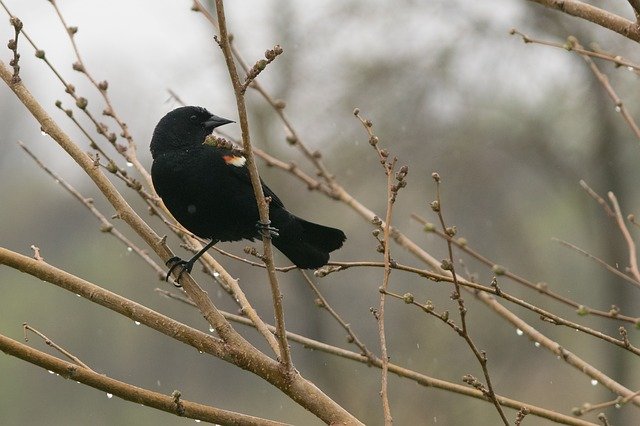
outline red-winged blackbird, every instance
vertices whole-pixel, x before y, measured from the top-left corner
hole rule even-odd
[[[154,162],[151,171],[154,187],[173,216],[187,229],[199,237],[212,239],[203,249],[187,262],[177,258],[170,259],[167,263],[172,265],[167,276],[179,265],[189,272],[197,258],[218,241],[233,241],[258,238],[265,232],[270,233],[274,245],[297,266],[304,269],[319,268],[329,261],[329,253],[341,247],[347,236],[340,230],[312,223],[297,217],[287,211],[279,198],[263,183],[262,187],[265,195],[270,197],[269,214],[272,227],[260,223],[256,200],[244,157],[233,151],[204,144],[205,139],[216,127],[233,122],[214,115],[200,107],[188,106],[175,109],[163,117],[155,128],[150,147]]]

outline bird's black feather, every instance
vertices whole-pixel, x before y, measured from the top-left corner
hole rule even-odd
[[[200,237],[220,241],[251,240],[262,237],[257,226],[259,219],[257,205],[247,168],[242,158],[232,151],[204,144],[204,140],[213,128],[231,121],[213,115],[203,108],[189,106],[173,110],[160,120],[154,132],[150,147],[154,161],[151,170],[154,187],[171,213],[187,229]],[[310,269],[325,265],[329,259],[329,253],[341,247],[346,238],[341,230],[312,223],[297,217],[286,210],[283,203],[271,189],[262,183],[264,194],[270,197],[269,214],[272,226],[278,229],[278,235],[272,237],[274,245],[296,265],[301,268]],[[195,258],[187,262],[192,266]]]

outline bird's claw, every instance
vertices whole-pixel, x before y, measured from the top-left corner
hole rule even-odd
[[[182,287],[179,283],[180,276],[186,271],[186,272],[190,273],[193,267],[193,262],[187,261],[175,256],[165,262],[165,266],[170,266],[165,278],[165,281],[167,281],[173,271],[177,266],[182,268],[175,279],[174,284],[177,287]]]
[[[279,236],[279,231],[277,228],[270,226],[271,222],[264,223],[260,221],[256,222],[256,227],[258,231],[262,237],[270,238]]]

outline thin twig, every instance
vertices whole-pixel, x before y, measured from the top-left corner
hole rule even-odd
[[[83,204],[101,223],[100,232],[108,233],[119,240],[129,249],[134,251],[158,274],[159,278],[164,278],[164,270],[149,256],[147,252],[136,245],[116,228],[95,206],[92,199],[84,197],[76,189],[48,167],[23,143],[19,141],[18,144],[36,163],[40,167],[75,198]]]
[[[636,42],[640,42],[640,29],[635,21],[631,21],[619,16],[605,10],[578,0],[529,0],[531,1],[540,4],[549,8],[558,10],[572,16],[574,16],[608,29],[615,32]]]
[[[623,315],[618,312],[614,315],[609,311],[604,311],[591,308],[550,290],[547,283],[534,283],[508,270],[503,266],[481,255],[471,247],[466,239],[461,238],[457,239],[448,236],[442,231],[435,229],[435,225],[429,223],[423,218],[417,214],[413,213],[410,216],[424,226],[426,232],[431,232],[444,239],[450,239],[452,244],[458,249],[468,254],[480,262],[492,268],[494,275],[507,277],[515,282],[544,295],[548,296],[557,301],[567,305],[586,314],[628,322],[634,324],[639,322],[640,318]]]
[[[589,186],[584,180],[580,180],[579,183],[580,185],[587,193],[590,196],[604,209],[606,214],[610,217],[615,217],[615,214],[603,197],[602,197]]]
[[[108,81],[97,82],[91,74],[85,64],[76,43],[75,38],[78,28],[67,24],[57,4],[56,0],[49,0],[66,31],[70,41],[77,60],[72,67],[77,71],[83,73],[102,96],[106,105],[103,115],[111,117],[117,124],[121,130],[121,136],[127,140],[127,149],[121,152],[128,162],[132,163],[138,172],[145,180],[149,188],[153,188],[153,184],[150,175],[137,158],[137,150],[136,145],[126,123],[119,117],[112,103],[108,93]]]
[[[617,339],[601,332],[565,319],[541,308],[516,297],[494,286],[487,286],[458,277],[458,281],[459,285],[475,292],[482,292],[501,298],[533,312],[539,315],[542,320],[557,325],[562,325],[567,327],[590,335],[631,351],[636,355],[640,355],[640,349],[628,345],[621,339]],[[315,272],[319,276],[325,276],[332,273],[348,269],[354,267],[384,267],[384,262],[331,262],[329,266]],[[428,279],[435,282],[444,282],[453,283],[453,278],[449,275],[437,274],[431,271],[417,268],[401,264],[396,262],[392,266],[393,269],[409,272]],[[587,306],[580,305],[576,307],[579,314],[586,315],[592,312]],[[614,318],[618,315],[617,311],[613,312],[609,312],[608,316]]]
[[[235,331],[211,301],[206,292],[202,290],[189,274],[184,274],[179,281],[189,296],[198,306],[203,316],[223,340],[214,355],[252,372],[275,386],[298,403],[329,424],[341,422],[359,424],[358,420],[352,415],[295,371],[283,372],[281,363],[276,362],[261,352]],[[114,208],[119,217],[125,222],[165,261],[174,255],[167,245],[165,239],[157,235],[135,212],[88,155],[79,148],[48,114],[22,83],[11,84],[11,72],[0,59],[0,77],[40,124],[45,132],[63,148],[92,180]],[[58,269],[45,274],[43,268],[50,266],[41,261],[37,261],[0,248],[0,263],[10,264],[14,268],[24,270],[28,268],[33,275],[42,271],[48,280],[57,280],[57,284],[63,285],[69,280],[77,278]],[[166,317],[148,325],[162,331],[167,323]],[[76,294],[80,294],[89,283],[77,281],[79,287],[74,288]],[[126,316],[135,315],[145,307],[139,306],[130,311],[122,311]],[[93,301],[98,302],[90,291],[88,297]],[[173,334],[174,330],[167,334],[173,338],[182,338]],[[95,291],[103,290],[94,285]]]
[[[490,402],[481,391],[454,383],[430,377],[418,372],[405,368],[389,362],[388,367],[390,372],[402,378],[408,379],[425,386],[448,391]],[[301,344],[306,348],[323,352],[378,368],[382,367],[382,360],[376,357],[372,360],[362,354],[337,347],[294,333],[287,331],[288,340]],[[531,415],[542,417],[564,424],[582,426],[592,426],[596,424],[578,419],[498,395],[502,405],[515,409],[528,408]],[[196,308],[195,304],[190,300],[182,295],[176,294],[163,289],[156,288],[155,291],[164,296]],[[227,320],[255,328],[254,324],[245,317],[221,311]],[[276,328],[271,325],[267,325],[270,331],[275,332]]]
[[[246,166],[249,172],[250,177],[258,207],[260,222],[269,227],[269,207],[264,195],[251,144],[246,107],[241,83],[233,57],[229,36],[227,31],[223,0],[215,0],[217,19],[220,34],[219,43],[225,59],[235,94],[244,150],[244,155],[247,160]],[[268,276],[271,287],[272,298],[278,331],[277,335],[279,347],[279,358],[286,370],[290,372],[293,368],[289,347],[286,338],[286,331],[281,294],[273,260],[273,250],[270,236],[267,230],[262,237]]]
[[[590,56],[583,54],[580,55],[586,62],[593,73],[597,78],[614,104],[615,111],[619,112],[634,134],[637,140],[640,142],[640,129],[635,121],[635,120],[626,107],[621,98],[620,98],[611,84],[607,75],[602,72]],[[583,48],[577,39],[573,36],[568,38],[568,45]]]
[[[59,345],[42,333],[36,329],[32,327],[26,323],[23,323],[25,342],[28,342],[28,331],[30,331],[42,338],[45,344],[57,350],[73,362],[80,366],[94,372],[88,365],[83,362],[77,357]]]
[[[260,425],[280,426],[282,423],[225,410],[180,399],[180,405],[176,406],[174,397],[142,388],[99,374],[88,368],[67,362],[18,342],[0,334],[0,351],[39,366],[50,371],[54,372],[67,379],[71,379],[107,393],[109,395],[115,395],[125,400],[141,404],[176,415],[217,424]]]
[[[372,121],[361,117],[358,108],[354,108],[354,114],[362,124],[368,135],[370,145],[374,148],[387,179],[386,189],[387,195],[386,212],[384,224],[378,219],[373,225],[380,226],[384,234],[381,240],[378,235],[379,229],[375,230],[374,235],[379,242],[378,251],[383,253],[384,267],[382,284],[379,290],[380,294],[378,309],[373,312],[378,324],[378,335],[381,351],[382,368],[380,397],[381,395],[385,425],[391,425],[393,421],[390,408],[388,393],[388,367],[389,359],[386,341],[385,318],[386,293],[389,285],[392,259],[390,254],[391,238],[391,222],[393,214],[393,209],[398,191],[406,185],[405,179],[408,169],[405,165],[394,177],[397,158],[388,159],[389,155],[388,150],[380,148],[378,137],[374,134]],[[398,185],[394,185],[394,179],[398,181]]]
[[[572,244],[566,241],[556,238],[552,238],[552,240],[579,253],[592,260],[598,264],[603,267],[608,271],[621,278],[637,286],[640,286],[640,282],[620,271],[614,267],[608,264],[603,260]]]
[[[258,91],[274,110],[284,125],[287,136],[288,143],[296,146],[318,171],[318,175],[323,178],[328,186],[333,189],[335,182],[335,178],[321,160],[322,154],[317,151],[311,151],[302,140],[300,136],[284,111],[284,102],[274,99],[262,86],[259,81],[254,80],[251,87]],[[199,12],[218,30],[219,24],[202,4],[199,0],[194,0],[194,10]],[[231,52],[233,56],[241,66],[245,73],[248,73],[250,69],[246,62],[239,53],[234,44],[230,44]]]
[[[468,312],[461,294],[459,281],[455,269],[453,253],[453,246],[450,238],[447,240],[448,262],[444,261],[442,263],[441,268],[450,272],[455,286],[455,291],[451,297],[457,301],[461,322],[461,330],[459,334],[465,340],[480,364],[486,381],[486,390],[487,396],[494,404],[504,424],[509,426],[509,422],[496,396],[492,385],[488,367],[488,362],[486,352],[478,349],[471,337],[469,331],[466,316]],[[440,193],[440,185],[441,179],[438,173],[433,173],[432,176],[436,184],[436,200],[431,203],[431,208],[437,215],[443,231],[450,237],[454,236],[456,231],[455,227],[447,227],[442,212],[442,205]],[[496,293],[502,292],[495,286]]]
[[[326,310],[342,327],[348,333],[347,340],[350,342],[354,343],[360,350],[362,354],[372,361],[377,358],[364,344],[358,337],[352,329],[349,323],[343,320],[342,318],[328,302],[326,298],[322,294],[318,288],[305,271],[299,270],[307,283],[317,298],[316,303],[318,306]]]
[[[561,44],[534,39],[514,29],[513,28],[510,33],[519,35],[525,43],[533,43],[555,47],[560,47],[570,51],[576,51],[585,61],[593,73],[604,88],[607,94],[613,102],[616,111],[620,113],[640,143],[640,129],[622,101],[613,88],[608,78],[599,68],[592,58],[595,57],[611,61],[618,65],[623,65],[638,71],[638,66],[625,61],[616,57],[612,58],[609,55],[598,52],[587,51],[579,42],[575,36],[570,36],[565,44]],[[639,28],[636,23],[636,31]]]
[[[612,55],[604,51],[598,50],[589,50],[582,47],[568,45],[567,43],[561,43],[534,38],[527,35],[512,27],[508,34],[520,36],[523,42],[526,44],[530,43],[557,48],[608,61],[613,63],[617,67],[624,67],[631,70],[640,71],[640,65],[632,62],[618,55]]]
[[[638,287],[640,287],[640,270],[638,269],[637,252],[636,246],[626,225],[617,199],[613,192],[608,192],[608,197],[612,204],[617,224],[628,246],[629,258],[629,271],[636,281],[634,284]]]
[[[387,177],[387,203],[385,225],[383,228],[384,248],[383,254],[384,260],[384,270],[377,315],[382,364],[381,395],[383,403],[383,409],[385,425],[391,425],[393,421],[390,409],[388,394],[388,365],[389,359],[386,341],[385,322],[385,316],[386,292],[388,288],[391,271],[390,262],[391,262],[390,251],[391,240],[390,237],[390,226],[392,218],[395,195],[392,190],[393,182],[393,172],[397,159],[395,158],[385,166]]]
[[[480,292],[477,297],[486,305],[513,326],[519,328],[531,338],[541,343],[542,347],[560,356],[569,364],[593,378],[601,377],[599,381],[614,392],[626,395],[632,393],[628,389],[611,379],[577,356],[563,349],[555,342],[536,330],[516,315],[506,309],[492,297]],[[370,209],[361,203],[340,185],[336,181],[326,169],[320,169],[315,161],[316,157],[304,155],[318,168],[317,173],[328,181],[332,193],[331,197],[345,204],[350,207],[368,223],[378,216]],[[401,232],[397,228],[393,228],[392,235],[395,241],[418,259],[436,270],[440,271],[440,262]],[[302,145],[300,139],[288,120],[281,113],[283,104],[276,101],[257,85],[258,91],[277,112],[291,138],[291,143],[297,146]],[[215,21],[198,0],[194,0],[194,9],[199,11],[215,26]],[[634,404],[640,404],[640,399],[633,398]],[[625,32],[620,28],[621,33]]]

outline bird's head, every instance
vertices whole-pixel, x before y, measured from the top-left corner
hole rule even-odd
[[[175,109],[164,116],[159,122],[155,128],[150,146],[151,152],[153,157],[162,152],[185,148],[191,146],[202,144],[207,136],[217,127],[229,123],[233,123],[233,121],[212,114],[204,108],[195,106],[186,106]]]

